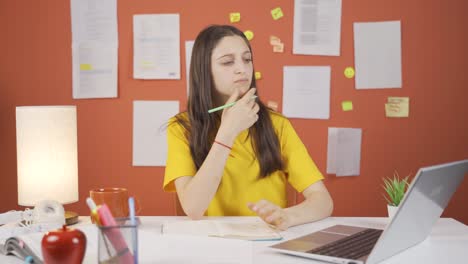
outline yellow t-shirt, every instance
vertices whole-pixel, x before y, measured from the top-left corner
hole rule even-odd
[[[284,208],[287,204],[286,181],[290,182],[297,191],[301,192],[314,183],[324,178],[309,155],[307,150],[293,128],[288,119],[279,114],[271,112],[270,116],[280,143],[281,153],[284,163],[284,171],[277,171],[265,178],[259,179],[260,170],[259,163],[255,156],[247,130],[240,133],[233,144],[231,153],[226,162],[221,182],[214,197],[210,203],[205,215],[212,216],[233,216],[256,215],[247,206],[247,202],[255,202],[264,199]],[[197,171],[191,156],[188,142],[185,136],[183,127],[172,118],[169,122],[167,134],[168,146],[168,155],[166,165],[164,182],[163,186],[164,190],[174,192],[175,188],[174,180],[182,176],[194,176]]]

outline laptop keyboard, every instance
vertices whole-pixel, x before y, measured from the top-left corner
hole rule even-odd
[[[371,251],[383,231],[384,230],[372,229],[367,229],[352,235],[333,242],[315,249],[307,251],[309,253],[330,256],[343,258],[350,259],[357,259],[364,256],[368,255]]]

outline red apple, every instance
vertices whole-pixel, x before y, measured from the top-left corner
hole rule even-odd
[[[83,260],[85,254],[86,246],[86,237],[83,232],[77,229],[71,228],[67,228],[67,226],[63,224],[63,228],[47,232],[42,238],[41,247],[44,260],[44,264],[57,264],[61,263],[80,264]]]

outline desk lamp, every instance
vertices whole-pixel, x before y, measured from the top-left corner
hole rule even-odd
[[[52,200],[64,204],[78,202],[78,176],[77,153],[77,133],[76,106],[21,106],[16,108],[17,158],[18,204],[24,206],[34,206],[39,202],[45,200]],[[73,212],[65,212],[66,224],[77,223],[78,215]]]

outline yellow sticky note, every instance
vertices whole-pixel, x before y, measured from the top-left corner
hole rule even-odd
[[[279,53],[283,53],[284,49],[284,44],[282,43],[278,44],[273,46],[273,52]]]
[[[270,37],[270,44],[272,45],[276,45],[281,44],[281,40],[277,37],[272,35]]]
[[[409,104],[409,97],[388,97],[387,102],[390,103],[395,103],[399,104],[400,103],[404,103]]]
[[[230,21],[231,23],[235,23],[240,21],[241,16],[239,12],[234,12],[229,14]]]
[[[280,7],[276,7],[278,8],[275,8],[271,10],[271,14],[274,20],[277,20],[283,17],[283,13]]]
[[[92,69],[92,65],[90,64],[80,64],[80,70],[85,71],[93,70]]]
[[[256,71],[255,74],[255,79],[258,80],[262,78],[262,76],[261,72]]]
[[[244,34],[249,41],[253,39],[254,37],[254,33],[250,30],[248,30],[244,32]]]
[[[343,101],[342,104],[342,110],[345,111],[349,111],[353,110],[353,105],[352,101]]]
[[[276,111],[278,111],[278,103],[274,101],[267,101],[267,107],[268,107],[273,110]]]
[[[355,74],[354,68],[352,67],[346,67],[344,71],[344,74],[346,78],[353,78]]]
[[[386,116],[389,117],[408,117],[409,115],[409,104],[405,103],[386,103],[385,106]]]

